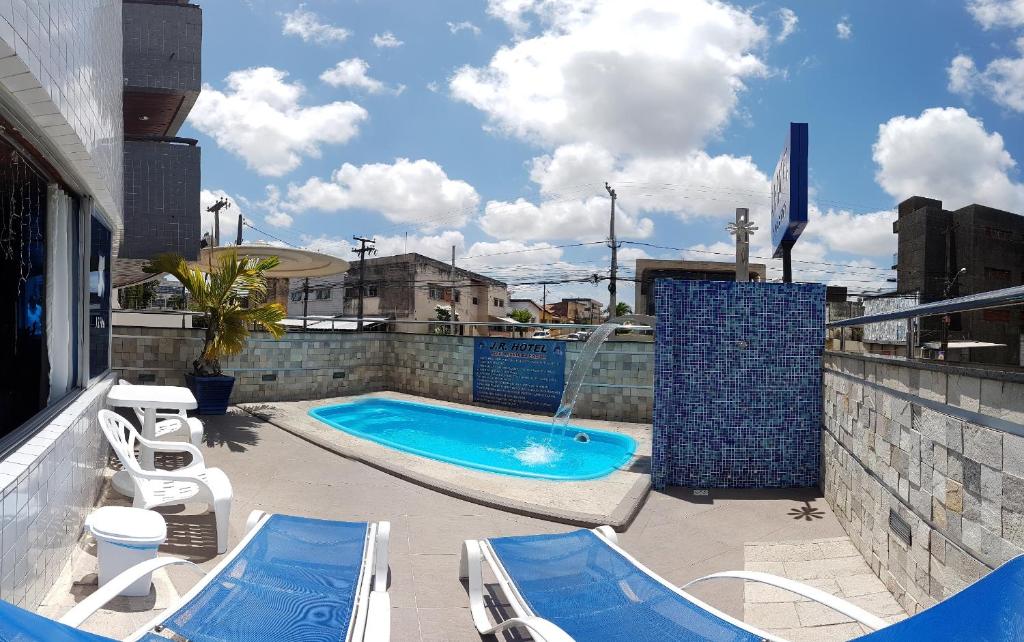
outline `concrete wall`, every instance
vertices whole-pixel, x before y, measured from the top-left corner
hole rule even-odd
[[[33,610],[37,608],[69,559],[81,533],[84,518],[93,509],[101,489],[108,448],[97,422],[97,411],[102,408],[112,379],[108,378],[94,385],[80,395],[48,425],[0,463],[0,521],[2,528],[0,559],[0,599]]]
[[[290,333],[278,341],[256,334],[244,353],[223,363],[226,371],[237,377],[232,401],[241,402],[310,399],[388,390],[465,403],[472,403],[473,337],[391,333],[338,334]],[[650,423],[653,398],[653,343],[611,342],[603,346],[582,389],[575,411],[579,417]],[[128,327],[115,327],[113,339],[113,368],[132,382],[183,385],[183,375],[201,347],[201,330]],[[568,343],[566,377],[576,360],[583,344]]]
[[[824,495],[867,562],[911,614],[953,594],[1008,559],[1024,552],[1024,374],[908,362],[886,357],[829,353],[825,354],[822,474]],[[908,546],[890,526],[890,512],[909,525],[912,538]]]

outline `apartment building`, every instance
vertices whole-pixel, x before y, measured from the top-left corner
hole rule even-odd
[[[454,310],[457,320],[469,322],[506,322],[512,309],[506,283],[456,266],[454,272],[449,264],[417,253],[366,259],[363,284],[363,316],[393,319],[389,329],[400,332],[429,333],[448,330],[439,319],[438,308],[444,311]],[[343,276],[309,279],[307,296],[305,280],[291,280],[288,310],[290,316],[301,316],[304,306],[308,315],[357,317],[360,282],[360,261],[354,261]],[[491,331],[486,325],[465,330],[465,334],[486,335]]]
[[[599,324],[604,321],[604,305],[599,301],[588,298],[563,298],[562,300],[548,305],[548,311],[551,316],[564,323]]]

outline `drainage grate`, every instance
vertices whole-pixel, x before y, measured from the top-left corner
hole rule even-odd
[[[273,374],[263,374],[261,378],[263,382],[272,382],[277,380],[277,374],[275,373]]]
[[[910,525],[892,509],[890,509],[889,518],[889,526],[894,535],[895,535],[909,547],[912,542],[912,531]]]

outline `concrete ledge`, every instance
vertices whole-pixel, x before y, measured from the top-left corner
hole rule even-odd
[[[308,401],[239,404],[240,408],[294,435],[343,457],[356,460],[430,489],[490,507],[528,516],[539,517],[577,526],[590,527],[606,524],[623,531],[631,522],[643,504],[650,489],[649,460],[651,448],[650,425],[587,420],[572,420],[575,425],[629,435],[637,441],[637,451],[626,465],[604,478],[584,481],[552,481],[522,478],[477,471],[399,451],[335,429],[307,415],[313,408],[373,397],[408,400],[511,417],[535,419],[537,417],[507,411],[483,410],[478,407],[390,392]]]

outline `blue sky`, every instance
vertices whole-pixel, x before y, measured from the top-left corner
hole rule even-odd
[[[749,206],[761,229],[753,238],[755,256],[770,255],[767,220],[768,182],[790,121],[806,121],[810,128],[811,224],[794,251],[798,279],[844,283],[856,290],[885,289],[896,241],[890,230],[894,204],[914,193],[942,198],[953,209],[974,201],[1024,213],[1024,177],[1016,162],[1024,157],[1024,7],[1022,0],[932,0],[847,3],[816,1],[721,3],[705,0],[510,0],[425,2],[310,0],[303,4],[265,0],[222,0],[204,4],[204,91],[181,135],[198,138],[203,148],[204,205],[225,193],[255,227],[290,244],[350,256],[351,235],[378,236],[383,255],[410,249],[446,259],[456,244],[459,264],[518,284],[607,274],[608,249],[597,243],[606,232],[608,204],[602,183],[609,179],[618,190],[625,276],[636,257],[728,259],[732,241],[724,229],[735,207]],[[606,286],[568,283],[550,288],[549,298],[573,294],[607,300]],[[538,296],[539,286],[515,286],[514,296]],[[629,284],[620,288],[620,300],[633,301]],[[249,239],[273,240],[248,229]]]

